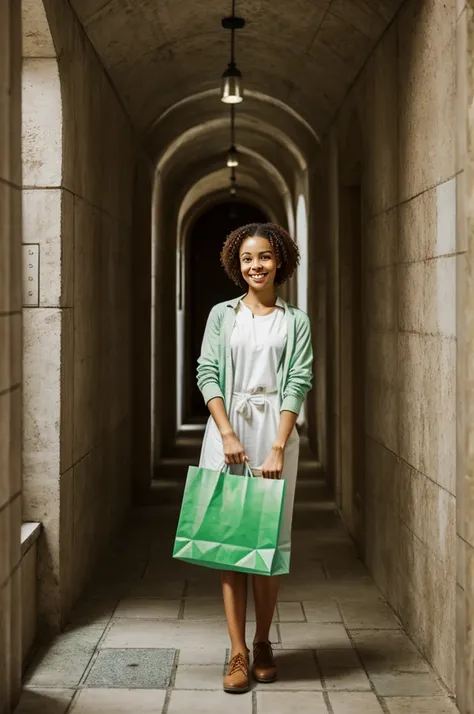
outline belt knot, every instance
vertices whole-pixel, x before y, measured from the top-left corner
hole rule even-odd
[[[252,415],[252,404],[258,408],[264,407],[265,403],[265,393],[264,388],[258,387],[247,393],[233,393],[237,400],[236,407],[237,411],[247,420],[250,420]]]

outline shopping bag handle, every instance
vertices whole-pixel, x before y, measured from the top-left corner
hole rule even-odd
[[[255,477],[249,465],[248,461],[244,461],[244,475],[251,478],[255,478]],[[224,463],[222,467],[219,469],[221,473],[229,474],[230,470],[230,464],[226,464]]]

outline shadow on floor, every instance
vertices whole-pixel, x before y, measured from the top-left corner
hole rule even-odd
[[[365,569],[328,499],[323,498],[317,503],[297,504],[295,511],[291,575],[282,577],[277,611],[271,633],[278,664],[278,681],[271,685],[255,685],[251,693],[236,698],[222,693],[222,677],[228,654],[228,639],[220,592],[219,573],[173,560],[171,553],[178,514],[177,506],[142,508],[132,513],[127,529],[117,539],[72,616],[69,627],[48,646],[38,650],[25,676],[25,690],[16,714],[98,714],[105,713],[178,714],[223,712],[287,714],[294,707],[322,714],[372,714],[388,712],[395,714],[448,714],[457,710],[434,673],[417,651]],[[247,628],[249,642],[253,636],[254,609],[250,598]]]

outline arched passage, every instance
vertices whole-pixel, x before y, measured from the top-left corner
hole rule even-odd
[[[225,238],[235,227],[253,222],[263,222],[268,219],[260,209],[252,205],[238,201],[226,201],[213,206],[197,217],[189,233],[185,254],[185,304],[184,375],[187,389],[183,395],[183,423],[196,423],[206,418],[207,412],[195,380],[195,367],[199,352],[206,319],[212,306],[216,303],[241,294],[242,290],[231,282],[224,272],[220,263],[220,251]]]
[[[153,268],[152,344],[156,345],[167,343],[166,355],[152,347],[152,441],[153,460],[155,465],[175,451],[177,435],[186,406],[183,401],[184,388],[180,395],[180,374],[187,373],[180,358],[180,344],[184,344],[184,317],[181,310],[181,296],[182,270],[178,265],[175,273],[168,268],[181,256],[181,266],[186,265],[185,252],[186,245],[182,243],[199,202],[215,202],[217,195],[228,189],[229,173],[225,169],[225,152],[222,148],[227,140],[229,119],[211,117],[200,125],[196,125],[194,116],[187,111],[169,126],[167,115],[161,128],[170,143],[160,146],[157,162],[154,197]],[[241,158],[238,170],[239,195],[255,205],[264,207],[267,216],[285,226],[293,223],[296,189],[306,165],[305,154],[296,142],[298,121],[292,114],[281,109],[275,115],[276,126],[275,139],[271,136],[268,118],[255,122],[245,118],[240,126],[239,143]],[[282,292],[283,297],[291,296],[293,288],[289,284]],[[313,136],[310,140],[302,133],[307,146],[315,140]],[[157,130],[155,141],[162,136]],[[180,277],[177,288],[176,273]]]

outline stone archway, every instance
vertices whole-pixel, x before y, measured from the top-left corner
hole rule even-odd
[[[184,343],[186,386],[186,390],[183,396],[183,423],[193,423],[200,422],[207,417],[207,411],[195,383],[195,367],[199,352],[206,319],[213,304],[241,294],[242,290],[230,282],[220,266],[220,249],[227,234],[240,225],[253,222],[264,222],[267,218],[260,209],[245,203],[226,201],[211,207],[196,218],[188,233],[185,270],[187,286],[185,306],[185,338]],[[232,207],[236,212],[235,217],[231,215]]]

